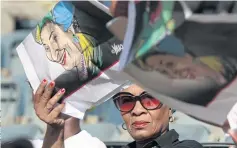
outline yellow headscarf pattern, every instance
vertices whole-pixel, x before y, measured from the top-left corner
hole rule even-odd
[[[203,57],[199,57],[198,59],[203,63],[212,69],[218,72],[222,72],[224,69],[223,65],[221,63],[220,58],[219,58],[215,56],[205,56]]]
[[[92,42],[88,39],[81,33],[77,33],[79,34],[75,34],[77,35],[79,39],[79,43],[82,49],[83,54],[84,56],[85,62],[87,67],[92,67],[92,64],[91,59],[93,58],[93,54],[94,46]]]

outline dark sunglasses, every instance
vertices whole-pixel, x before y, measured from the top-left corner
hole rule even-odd
[[[126,92],[121,92],[113,96],[113,100],[117,109],[122,112],[129,112],[133,110],[136,104],[136,101],[139,101],[144,108],[148,110],[153,110],[161,108],[163,104],[157,99],[153,97],[146,92],[141,93],[139,96],[134,96],[133,94]]]

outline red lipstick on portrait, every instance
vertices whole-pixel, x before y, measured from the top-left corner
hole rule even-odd
[[[66,63],[66,52],[64,52],[62,63],[61,65],[65,65]]]
[[[132,126],[136,129],[146,128],[145,127],[151,122],[143,121],[136,121],[132,123]]]

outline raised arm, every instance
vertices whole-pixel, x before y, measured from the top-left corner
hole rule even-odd
[[[79,119],[62,114],[61,112],[65,104],[61,104],[55,107],[55,105],[60,98],[61,98],[65,91],[64,89],[61,89],[56,95],[51,98],[52,91],[54,87],[54,82],[51,82],[48,86],[46,80],[44,80],[40,85],[34,96],[34,107],[36,114],[41,120],[47,124],[47,128],[42,147],[39,143],[35,148],[71,148],[79,148],[77,147],[84,148],[92,147],[95,148],[106,148],[105,144],[103,142],[96,138],[91,136],[90,134],[85,131],[81,131],[80,126],[80,121]]]
[[[61,114],[62,109],[64,108],[64,104],[59,105],[54,108],[55,105],[65,92],[65,89],[61,89],[56,95],[51,98],[51,95],[55,84],[52,81],[48,86],[47,84],[47,80],[43,80],[37,90],[35,94],[33,99],[34,103],[34,108],[37,116],[43,121],[47,124],[47,128],[43,144],[43,148],[63,148],[64,146],[64,128],[66,117]]]

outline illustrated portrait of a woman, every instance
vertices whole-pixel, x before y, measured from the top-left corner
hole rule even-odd
[[[62,1],[57,3],[53,9],[49,12],[37,26],[36,30],[35,37],[36,42],[40,44],[44,47],[47,58],[51,61],[60,64],[65,70],[65,72],[55,79],[56,87],[61,88],[65,88],[67,91],[67,95],[73,92],[78,89],[86,83],[99,75],[101,71],[102,71],[114,64],[118,59],[119,55],[115,55],[110,52],[112,49],[112,45],[117,44],[121,44],[118,40],[113,37],[106,29],[104,24],[102,24],[103,20],[101,21],[89,15],[85,12],[76,9],[74,5],[70,2]]]

